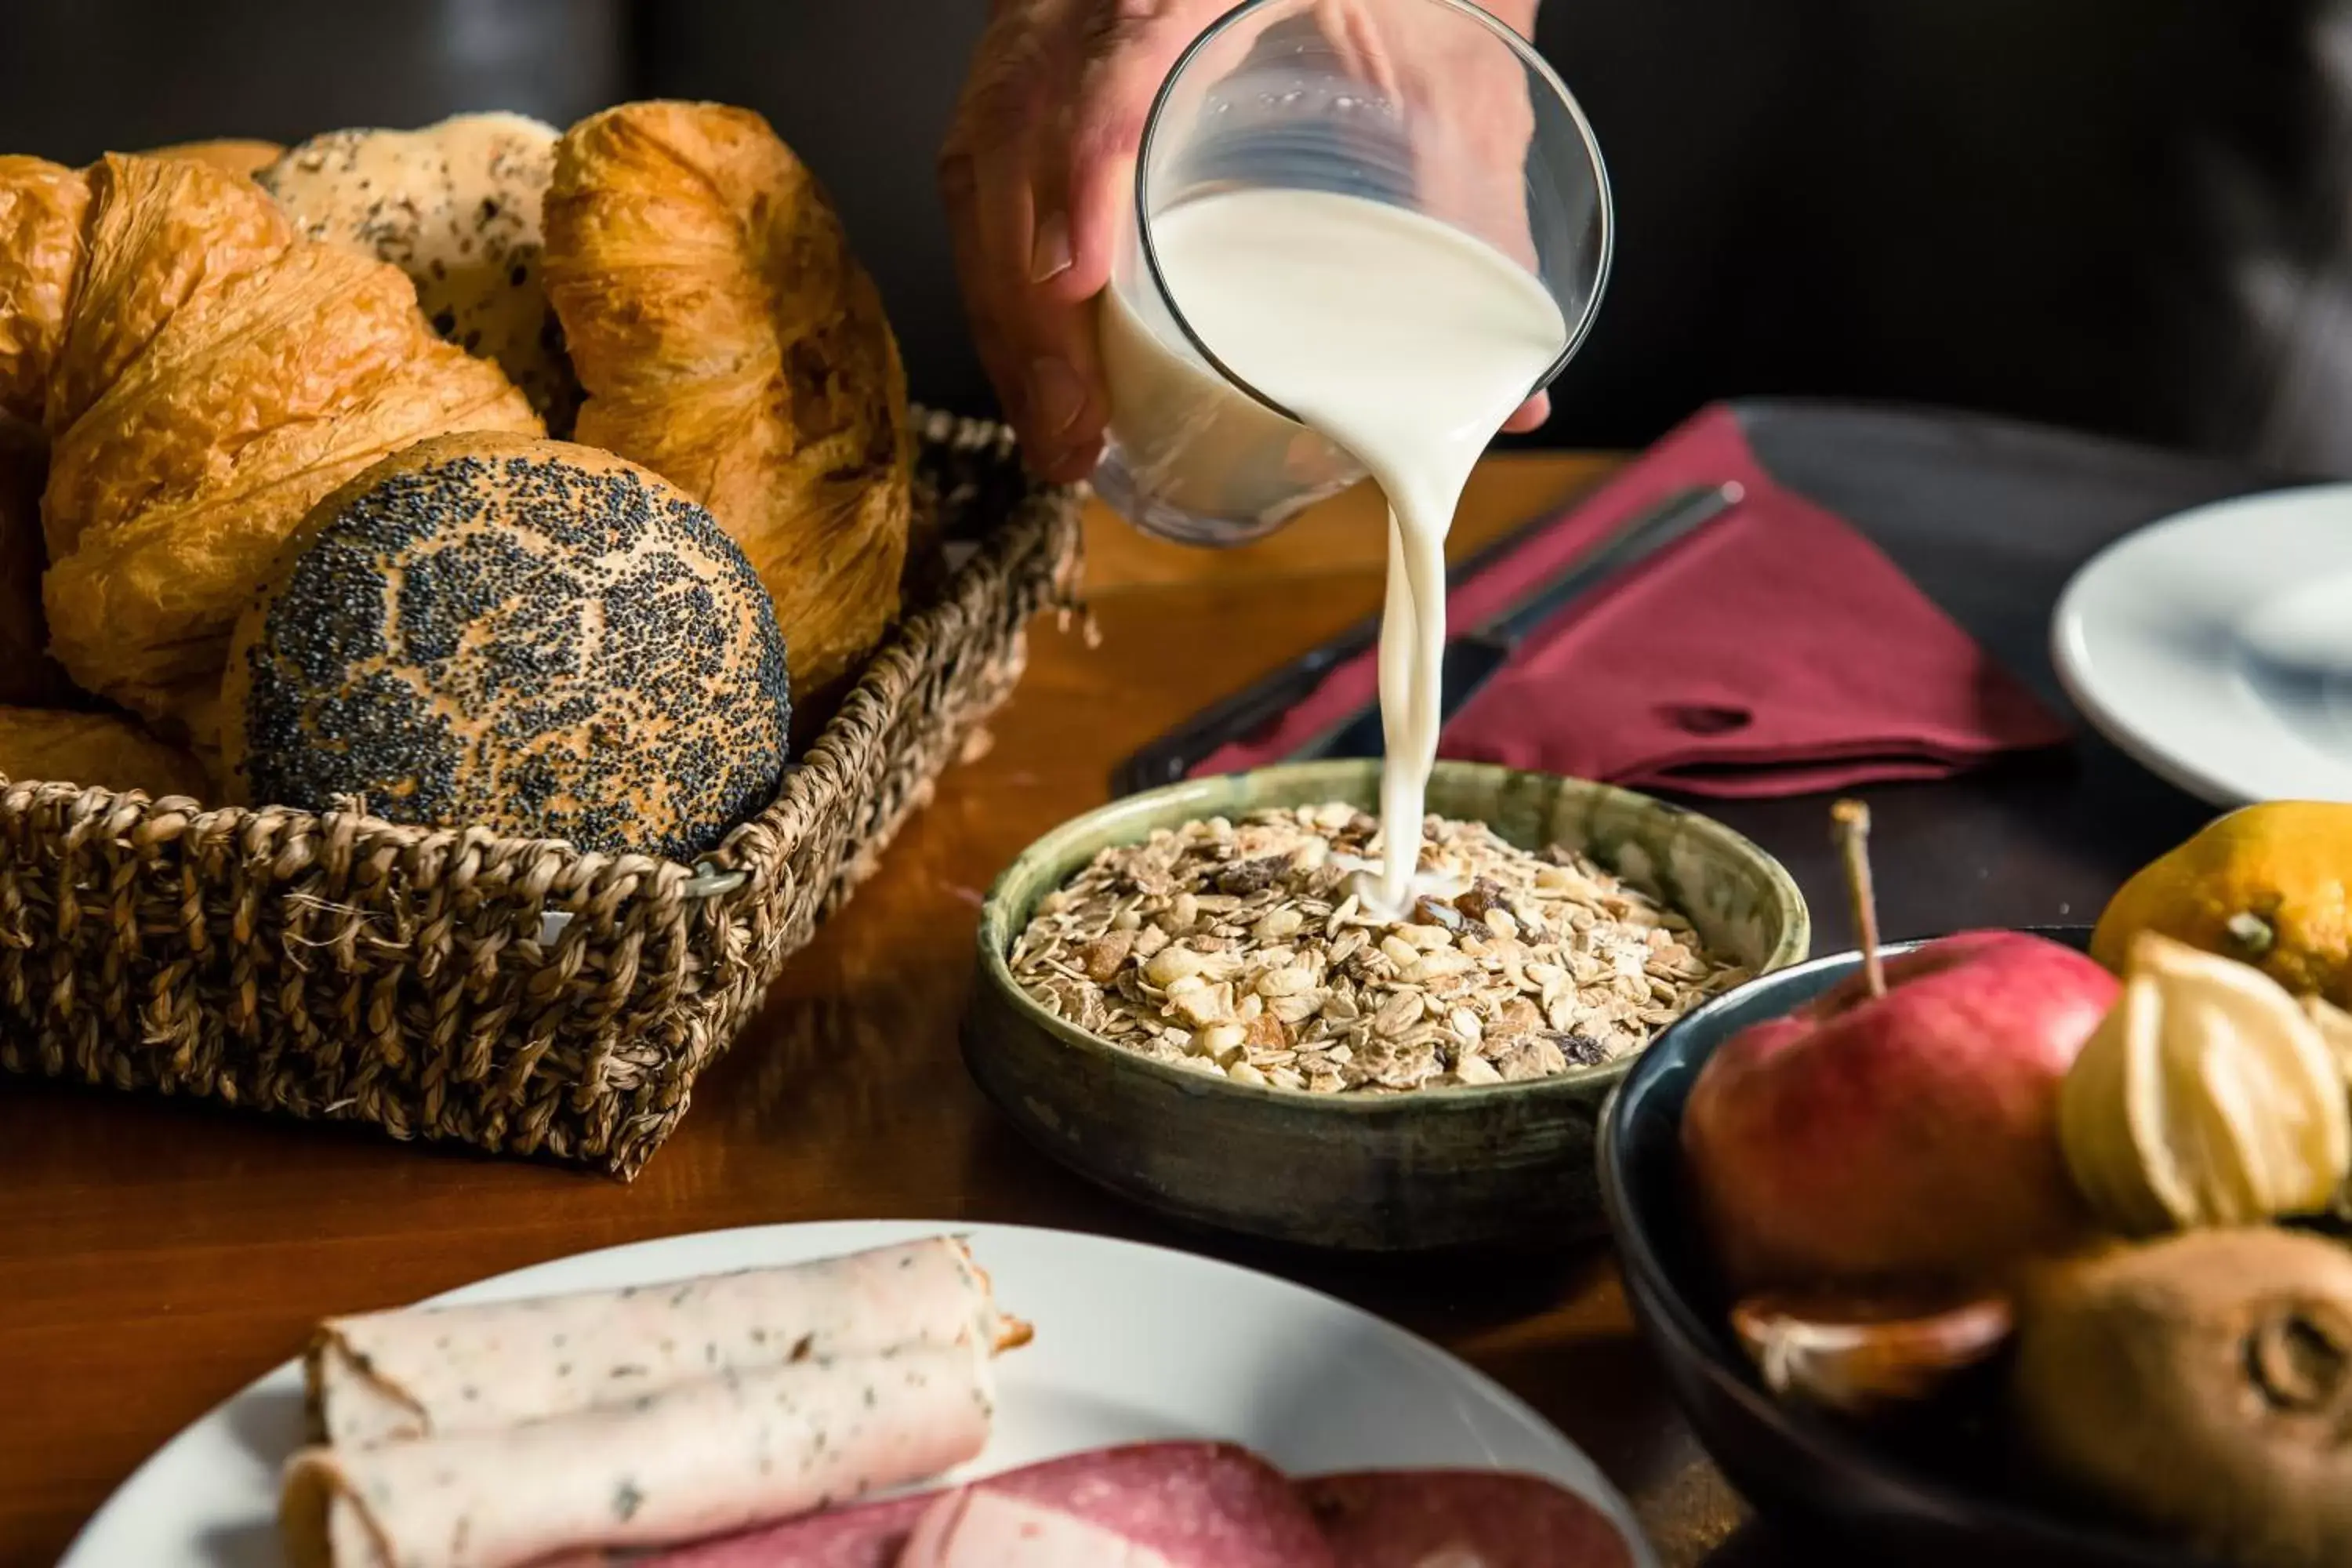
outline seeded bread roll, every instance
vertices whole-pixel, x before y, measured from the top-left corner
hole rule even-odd
[[[494,112],[456,116],[417,131],[344,130],[321,134],[286,152],[254,175],[310,238],[344,247],[399,267],[415,283],[420,304],[439,335],[499,364],[557,435],[569,434],[580,395],[541,279],[541,206],[552,168],[557,130],[526,116]]]
[[[487,826],[509,836],[565,839],[584,849],[694,858],[774,795],[785,763],[789,713],[785,655],[770,601],[740,550],[704,510],[655,475],[607,452],[554,441],[483,433],[429,439],[381,462],[320,503],[305,519],[236,630],[223,693],[226,758],[238,800],[322,809],[349,795],[388,819],[426,826]]]

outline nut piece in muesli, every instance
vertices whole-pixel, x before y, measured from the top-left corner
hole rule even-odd
[[[1580,855],[1557,847],[1538,855],[1507,845],[1483,825],[1428,817],[1419,881],[1432,887],[1400,921],[1382,918],[1358,896],[1366,865],[1379,854],[1376,820],[1349,805],[1336,804],[1255,812],[1237,823],[1216,817],[1104,851],[1067,885],[1045,898],[1010,953],[1015,982],[1046,1010],[1125,1050],[1247,1084],[1319,1093],[1392,1093],[1429,1087],[1524,1082],[1629,1056],[1696,1003],[1748,977],[1748,971],[1706,950],[1688,920]]]

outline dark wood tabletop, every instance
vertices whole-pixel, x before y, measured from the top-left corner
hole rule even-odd
[[[856,898],[790,965],[759,1020],[697,1088],[693,1110],[635,1184],[159,1100],[0,1079],[0,1564],[50,1564],[111,1490],[176,1430],[298,1349],[318,1317],[406,1302],[495,1272],[630,1240],[746,1224],[866,1217],[1003,1221],[1097,1231],[1216,1253],[1328,1289],[1436,1339],[1524,1396],[1595,1458],[1634,1502],[1666,1564],[1739,1568],[1799,1561],[1769,1527],[1751,1521],[1674,1413],[1633,1331],[1606,1247],[1479,1266],[1338,1265],[1180,1233],[1080,1184],[1018,1142],[971,1088],[956,1053],[978,904],[993,875],[1039,833],[1105,798],[1113,765],[1191,711],[1375,610],[1381,595],[1381,521],[1370,496],[1344,497],[1259,547],[1213,554],[1156,545],[1102,515],[1089,520],[1089,581],[1099,646],[1042,621],[1033,631],[1031,668],[983,755],[952,771]],[[2085,920],[2136,860],[2196,825],[2199,810],[2095,747],[1963,781],[1872,792],[1889,936],[1982,923]],[[1452,544],[1464,554],[1606,473],[1607,458],[1496,458],[1475,479]],[[1820,800],[1708,805],[1789,861],[1813,899],[1819,952],[1847,944]]]

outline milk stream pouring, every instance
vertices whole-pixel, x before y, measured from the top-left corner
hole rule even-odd
[[[1297,416],[1305,429],[1257,403],[1202,360],[1164,310],[1116,288],[1105,293],[1099,331],[1114,418],[1128,460],[1200,510],[1232,514],[1299,489],[1319,471],[1336,489],[1361,465],[1389,500],[1387,588],[1378,658],[1383,728],[1382,862],[1368,879],[1366,902],[1396,916],[1412,902],[1427,779],[1435,758],[1445,624],[1444,543],[1465,483],[1486,444],[1561,353],[1570,334],[1560,307],[1536,275],[1466,232],[1404,207],[1328,191],[1264,187],[1204,195],[1155,214],[1152,237],[1161,279],[1196,335],[1237,376]]]

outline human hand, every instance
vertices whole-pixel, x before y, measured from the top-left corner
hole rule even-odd
[[[1049,480],[1073,480],[1092,470],[1108,413],[1087,301],[1108,282],[1143,126],[1153,95],[1184,47],[1228,6],[1229,0],[992,0],[991,19],[976,50],[938,169],[964,300],[979,353],[1033,469]]]
[[[1034,471],[1050,481],[1076,480],[1093,469],[1108,415],[1089,302],[1108,283],[1124,230],[1143,126],[1159,87],[1188,44],[1231,6],[1232,0],[994,0],[938,167],[963,296],[979,353]],[[1521,174],[1532,120],[1522,71],[1434,9],[1416,23],[1409,8],[1349,0],[1317,0],[1316,22],[1354,68],[1407,107],[1435,101],[1482,106],[1478,116],[1448,115],[1452,135],[1418,140],[1423,178],[1465,209],[1445,215],[1531,258]],[[1532,26],[1535,0],[1497,0],[1489,8],[1523,31]],[[1549,403],[1538,393],[1505,426],[1520,431],[1542,423]],[[1465,74],[1503,68],[1511,79],[1467,84]]]

